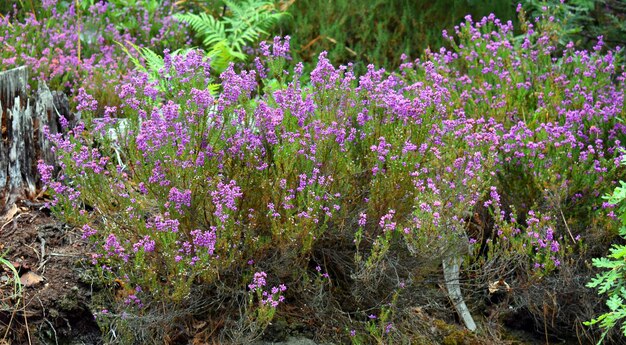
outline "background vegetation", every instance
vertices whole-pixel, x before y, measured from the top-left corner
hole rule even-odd
[[[524,2],[522,6],[501,1],[362,1],[356,7],[352,1],[233,1],[83,0],[35,3],[23,1],[2,9],[0,61],[5,69],[27,64],[35,77],[70,95],[84,122],[53,137],[61,167],[38,166],[56,216],[81,230],[94,248],[93,266],[86,274],[100,292],[92,303],[100,326],[110,343],[152,342],[174,331],[171,324],[201,321],[212,326],[198,333],[206,340],[241,343],[274,333],[274,323],[348,343],[500,343],[509,340],[510,324],[516,323],[542,339],[621,340],[619,332],[587,327],[583,323],[600,314],[607,329],[623,316],[622,278],[608,274],[597,278],[591,287],[604,284],[611,297],[607,306],[585,286],[593,271],[591,258],[607,256],[612,243],[620,240],[621,199],[603,203],[600,195],[611,192],[625,175],[619,165],[626,136],[624,120],[624,66],[618,44],[624,41],[623,6],[612,0]],[[443,289],[442,262],[460,261],[463,294],[481,326],[476,334],[460,329],[450,299]],[[607,259],[593,261],[600,269],[613,264]],[[121,292],[109,289],[118,280],[124,287]]]
[[[333,1],[314,0],[310,1],[294,1],[287,10],[291,15],[280,28],[282,33],[293,36],[294,61],[313,62],[322,51],[328,51],[328,57],[333,63],[342,64],[354,63],[356,73],[364,72],[369,63],[392,70],[399,66],[401,53],[413,57],[419,57],[425,49],[437,50],[446,44],[441,35],[442,30],[452,31],[468,14],[477,19],[492,13],[504,21],[516,19],[515,4],[511,1],[475,1],[459,0],[437,1],[384,0],[362,1],[356,7],[354,2],[346,0]]]

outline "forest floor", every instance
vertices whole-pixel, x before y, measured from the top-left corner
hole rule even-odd
[[[101,344],[100,331],[88,306],[93,290],[91,285],[83,275],[86,255],[89,251],[88,244],[82,240],[79,232],[57,221],[38,205],[29,203],[15,206],[0,222],[0,258],[6,259],[18,272],[22,287],[22,292],[16,291],[12,272],[8,265],[0,265],[0,345],[9,344],[36,344],[40,343],[63,344]]]

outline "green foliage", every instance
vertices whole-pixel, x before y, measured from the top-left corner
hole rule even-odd
[[[620,186],[616,187],[612,195],[605,196],[605,198],[610,204],[617,205],[617,215],[618,213],[622,224],[619,230],[620,236],[626,237],[626,203],[621,202],[626,199],[626,182],[620,180]],[[622,162],[625,163],[626,159]]]
[[[554,23],[560,37],[560,43],[564,45],[571,41],[581,48],[591,49],[599,36],[603,36],[603,40],[609,48],[626,45],[626,3],[619,0],[578,0],[563,2],[559,0],[525,0],[524,5],[525,9],[533,16],[541,15],[546,7],[549,13],[559,20]]]
[[[354,63],[356,73],[363,73],[369,63],[391,70],[401,65],[400,57],[403,53],[411,57],[418,57],[427,49],[437,50],[445,44],[441,34],[444,29],[450,31],[469,14],[478,19],[493,12],[504,21],[515,18],[515,1],[488,0],[484,1],[456,0],[441,0],[437,1],[421,0],[369,0],[359,1],[357,6],[353,0],[311,0],[307,1],[297,1],[287,10],[292,14],[283,24],[284,31],[292,36],[292,44],[296,61],[313,62],[322,51],[327,51],[329,59],[336,64]]]
[[[4,266],[9,269],[13,277],[13,278],[9,280],[9,283],[12,283],[13,287],[14,295],[8,297],[12,298],[16,296],[19,297],[22,295],[22,286],[20,280],[19,275],[14,265],[9,261],[4,258],[4,256],[0,255],[0,266]],[[4,308],[4,305],[0,305],[0,307]],[[4,303],[4,299],[0,302]]]
[[[0,254],[0,267],[5,266],[12,276],[8,281],[0,284],[0,291],[5,291],[4,286],[12,284],[13,295],[5,296],[4,293],[0,296],[0,312],[8,312],[12,314],[8,325],[4,324],[2,325],[7,327],[5,332],[0,339],[5,339],[10,329],[16,311],[19,307],[19,305],[22,300],[22,286],[18,272],[14,265],[4,257],[4,254]],[[6,301],[12,301],[14,305],[7,304]]]
[[[262,35],[269,35],[268,31],[285,13],[278,11],[273,1],[257,0],[235,1],[225,0],[224,3],[230,11],[228,16],[224,15],[218,18],[206,13],[179,13],[175,15],[176,18],[190,25],[202,42],[203,47],[209,50],[209,55],[212,59],[212,67],[219,72],[223,71],[231,61],[246,61],[245,47],[250,46],[257,42]]]
[[[587,287],[597,289],[599,294],[605,294],[609,296],[606,302],[609,311],[586,323],[588,325],[594,325],[598,324],[604,331],[598,344],[600,344],[609,332],[618,324],[624,336],[626,335],[626,245],[614,244],[606,257],[596,258],[593,259],[593,266],[604,269],[604,272],[600,273],[587,284]],[[620,235],[626,239],[626,182],[620,180],[620,186],[616,187],[613,194],[604,196],[605,200],[618,207],[616,211],[619,215],[622,225],[620,229]],[[626,157],[622,161],[622,165],[626,165]]]
[[[555,31],[559,38],[559,44],[564,45],[571,41],[575,41],[579,40],[581,34],[583,30],[583,21],[589,18],[591,10],[594,8],[594,0],[580,0],[568,2],[567,4],[557,0],[525,0],[524,5],[531,17],[539,16],[548,14],[553,16],[555,20],[553,23]],[[579,44],[582,42],[578,41]]]

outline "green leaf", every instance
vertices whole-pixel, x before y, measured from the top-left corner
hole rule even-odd
[[[626,318],[626,307],[624,304],[624,299],[626,295],[625,281],[626,271],[625,265],[626,261],[626,246],[622,245],[613,245],[610,249],[606,257],[592,259],[593,266],[608,270],[598,275],[585,285],[590,288],[597,288],[599,294],[603,294],[607,293],[609,296],[606,303],[611,312],[600,315],[599,317],[585,323],[585,325],[594,325],[599,324],[604,331],[598,345],[602,342],[609,330],[613,328],[619,320]],[[626,239],[626,205],[623,204],[626,197],[626,182],[620,180],[620,186],[616,187],[612,194],[603,196],[602,198],[615,205],[620,205],[617,209],[622,225],[619,232],[622,237]],[[623,321],[620,328],[623,334],[626,335],[626,321]],[[622,165],[626,165],[626,160],[622,160]],[[578,0],[579,5],[584,0]]]
[[[592,262],[595,267],[602,268],[611,268],[611,269],[615,267],[620,264],[613,261],[608,258],[604,257],[602,258],[594,258],[593,257]]]
[[[623,306],[623,299],[617,295],[613,295],[608,299],[606,303],[607,305],[611,311],[615,311],[619,309],[619,308]]]

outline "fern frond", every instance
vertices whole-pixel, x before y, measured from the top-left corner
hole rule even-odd
[[[246,56],[243,52],[243,46],[252,45],[273,26],[285,13],[277,11],[273,1],[261,0],[246,0],[242,1],[224,0],[225,5],[229,8],[229,16],[224,16],[218,19],[206,13],[195,14],[191,13],[176,13],[175,18],[189,25],[196,33],[197,37],[201,39],[205,49],[209,50],[208,55],[212,58],[211,66],[218,71],[223,71],[229,63],[238,60],[245,60]]]
[[[244,45],[255,42],[256,40],[262,32],[257,28],[253,26],[246,28],[243,32],[234,34],[232,38],[231,44],[234,50],[240,52],[241,52]]]
[[[255,0],[237,1],[227,0],[223,0],[224,4],[228,7],[233,15],[232,18],[249,18],[258,13],[273,11],[275,8],[273,1]]]
[[[218,93],[219,88],[220,90],[221,85],[219,84],[210,84],[209,83],[208,88],[209,91],[212,96],[216,96]]]
[[[131,54],[131,53],[125,45],[120,42],[116,41],[114,42],[118,45],[119,45],[124,52],[134,65],[135,69],[140,71],[146,73],[148,72],[146,68],[135,55]],[[126,44],[130,45],[141,57],[141,53],[140,48],[131,42],[126,40]]]
[[[241,53],[232,50],[227,42],[223,41],[215,45],[207,54],[211,59],[211,67],[218,73],[223,72],[228,66],[232,62],[236,60],[241,60],[245,59],[245,55]]]
[[[146,62],[147,69],[154,75],[158,74],[160,70],[164,67],[164,58],[148,48],[142,47],[140,53]]]
[[[248,6],[240,6],[236,1],[224,0],[223,1],[224,3],[231,12],[232,14],[233,12],[233,17],[241,17],[244,12],[245,14],[245,9],[250,7]],[[245,2],[242,3],[248,3],[249,1]]]
[[[203,44],[206,46],[210,46],[225,39],[226,39],[226,31],[222,22],[205,13],[196,14],[192,13],[181,13],[175,14],[175,18],[190,25],[198,37],[203,39]]]

